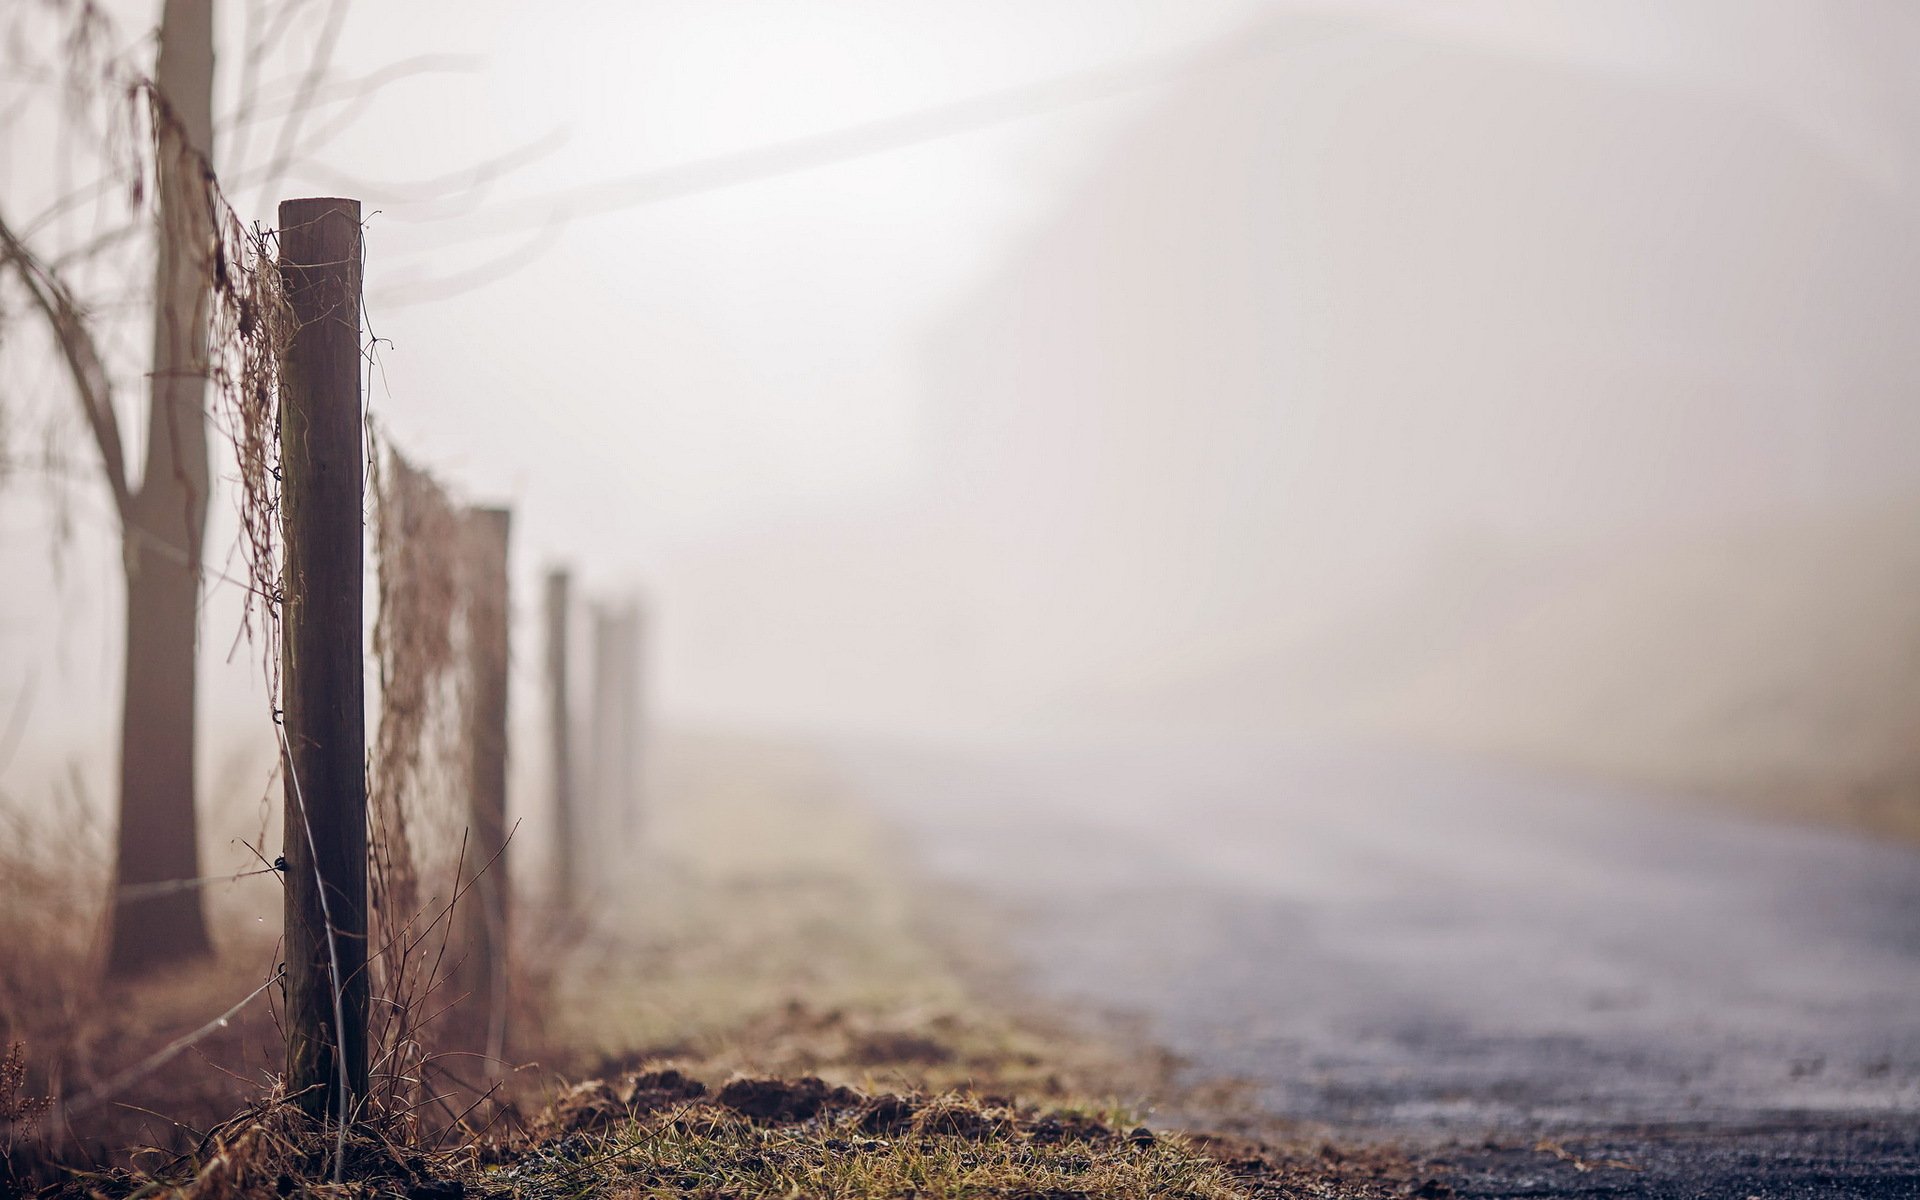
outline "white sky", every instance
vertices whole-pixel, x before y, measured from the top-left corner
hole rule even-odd
[[[382,274],[402,298],[410,275],[449,269],[525,237],[461,243],[430,259],[415,248],[462,235],[460,223],[409,225],[400,211],[372,225],[369,272],[381,333],[392,338],[390,420],[433,461],[453,464],[474,487],[516,493],[555,550],[604,551],[603,530],[578,529],[580,511],[625,509],[642,541],[700,536],[767,510],[897,486],[911,469],[919,327],[1127,114],[1124,100],[733,189],[580,220],[530,269],[445,302],[381,311]],[[516,5],[474,5],[453,46],[485,57],[484,75],[406,84],[404,116],[327,156],[377,178],[436,175],[560,130],[565,146],[501,187],[502,193],[546,192],[759,147],[1150,54],[1223,33],[1244,4],[768,5],[599,5],[590,18]],[[341,57],[361,61],[445,43],[443,21],[418,17],[423,29],[363,22]],[[499,398],[485,422],[462,420],[475,385]],[[518,401],[536,418],[527,431],[503,418]],[[584,448],[606,455],[571,467]]]

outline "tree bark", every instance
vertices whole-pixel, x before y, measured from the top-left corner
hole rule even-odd
[[[214,233],[209,196],[212,137],[213,0],[166,0],[156,71],[157,245],[146,449],[141,484],[122,512],[126,574],[127,626],[116,878],[120,886],[194,879],[199,875],[195,789],[197,600],[210,479],[205,411],[209,294]],[[106,964],[109,975],[122,977],[206,955],[210,950],[199,890],[187,885],[179,891],[112,906]]]
[[[122,722],[121,793],[117,878],[122,886],[195,878],[200,874],[193,792],[195,775],[195,638],[198,576],[165,553],[130,545],[126,601],[127,656]],[[199,889],[188,887],[115,904],[107,964],[110,975],[125,977],[210,952]]]

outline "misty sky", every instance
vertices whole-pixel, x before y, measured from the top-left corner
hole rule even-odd
[[[1343,112],[1355,80],[1373,80],[1373,103],[1420,107],[1431,98],[1393,90],[1378,66],[1414,54],[1476,56],[1631,91],[1705,98],[1789,132],[1838,193],[1910,209],[1914,198],[1915,94],[1902,70],[1915,19],[1898,3],[1246,3],[1194,0],[530,5],[499,2],[352,7],[334,59],[348,76],[423,55],[464,56],[464,69],[409,78],[387,90],[284,185],[284,193],[363,196],[374,213],[367,228],[370,328],[382,339],[372,409],[400,443],[473,498],[511,502],[523,616],[548,560],[576,563],[590,589],[645,588],[659,612],[659,704],[676,715],[779,724],[930,722],[1114,672],[1115,655],[1141,646],[1141,661],[1176,665],[1198,622],[1236,646],[1279,586],[1255,569],[1193,603],[1158,584],[1109,606],[1104,575],[1067,570],[1084,532],[1115,529],[1119,513],[1070,513],[1080,489],[1059,482],[1100,475],[1099,443],[1077,442],[1060,409],[1038,403],[1022,425],[1017,355],[1008,346],[1045,343],[1055,311],[980,323],[981,298],[1004,295],[1133,146],[1167,138],[1168,112],[1196,114],[1189,141],[1223,136],[1195,95],[1303,61],[1284,41],[1272,52],[1192,70],[1168,67],[1164,82],[905,148],[664,202],[548,220],[606,183],[1091,71],[1198,61],[1295,15],[1345,32],[1354,63],[1325,65],[1327,90],[1306,89],[1319,113]],[[117,569],[99,515],[77,519],[58,586],[10,594],[0,612],[0,678],[36,679],[33,730],[107,745],[117,694]],[[246,653],[222,666],[235,627],[231,594],[214,597],[205,636],[211,710],[227,719],[257,720]],[[45,578],[44,519],[30,485],[9,490],[4,522],[8,572]],[[974,518],[955,512],[952,458],[957,443],[1008,450]],[[998,373],[1013,423],[998,434],[964,433],[970,401],[961,379]],[[1183,535],[1086,542],[1092,557],[1138,562],[1150,581],[1188,573],[1155,556]],[[430,186],[531,146],[524,162],[460,204],[432,198]],[[1244,433],[1200,397],[1181,398],[1202,441]],[[1240,514],[1178,482],[1195,521],[1230,526]],[[1035,294],[1072,299],[1084,280],[1032,275]],[[237,19],[223,33],[222,87],[235,87]],[[244,211],[267,218],[250,181],[228,184]],[[262,150],[227,139],[218,152],[257,160]],[[1311,458],[1312,447],[1274,446],[1278,458]],[[1781,254],[1756,229],[1753,257]]]

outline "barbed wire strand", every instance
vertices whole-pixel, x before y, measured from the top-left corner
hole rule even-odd
[[[284,967],[275,970],[265,982],[226,1010],[199,1027],[173,1040],[141,1062],[71,1100],[57,1105],[54,1112],[64,1121],[89,1110],[152,1074],[174,1057],[219,1029],[227,1026],[231,1019],[283,977]],[[6,1122],[10,1126],[20,1122]]]
[[[228,875],[221,875],[146,882],[119,886],[113,891],[114,899],[121,902],[159,897],[197,888],[232,882],[261,875],[277,873],[278,867],[269,866]]]

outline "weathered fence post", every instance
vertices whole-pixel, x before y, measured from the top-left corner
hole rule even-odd
[[[471,756],[471,892],[467,898],[466,1008],[482,1029],[490,1074],[504,1053],[506,1021],[510,883],[506,842],[509,597],[508,553],[510,514],[505,508],[473,508],[467,514],[469,558],[468,624],[472,672],[469,738]]]
[[[631,737],[627,723],[624,612],[609,605],[594,606],[593,645],[593,708],[591,714],[592,874],[596,885],[606,885],[619,863],[631,787]]]
[[[284,201],[278,208],[280,263],[295,328],[281,368],[282,519],[284,544],[282,631],[287,1091],[308,1113],[347,1120],[353,1099],[367,1088],[367,811],[363,698],[363,494],[365,451],[360,403],[362,234],[357,200],[317,198]]]
[[[643,610],[638,600],[629,600],[622,613],[620,652],[621,685],[620,689],[621,725],[627,741],[621,762],[625,775],[620,830],[623,844],[632,847],[638,845],[643,819],[644,796],[642,787],[645,719],[642,683],[645,671]]]
[[[546,582],[546,657],[552,798],[555,829],[555,897],[562,909],[571,909],[578,896],[579,836],[574,792],[568,670],[569,646],[570,576],[563,567],[550,570]]]
[[[587,803],[583,823],[588,833],[583,844],[587,876],[594,889],[605,886],[609,865],[609,814],[612,809],[610,755],[615,719],[612,700],[615,693],[611,649],[611,614],[605,606],[596,602],[591,607],[592,622],[591,659],[591,700],[588,715],[588,770]]]
[[[599,882],[605,882],[604,871],[614,866],[615,857],[633,849],[640,820],[639,755],[641,728],[640,610],[632,600],[616,605],[597,605],[594,610],[593,666],[594,670],[590,760],[595,850],[600,861],[594,864]]]

